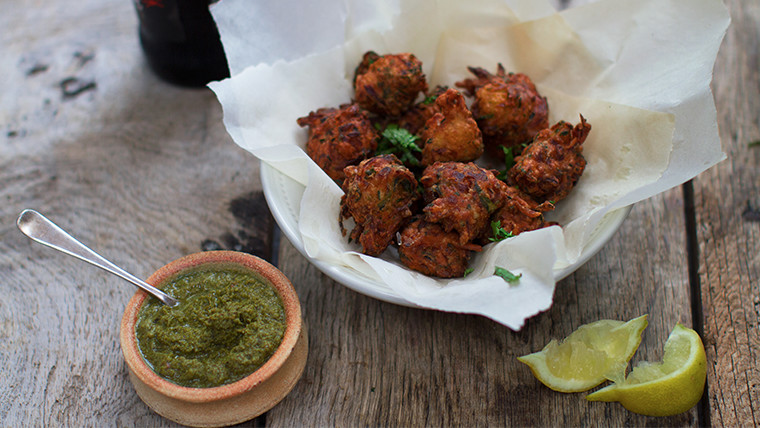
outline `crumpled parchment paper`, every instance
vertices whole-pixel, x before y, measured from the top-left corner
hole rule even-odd
[[[482,314],[513,329],[521,329],[525,319],[551,306],[555,285],[554,271],[575,264],[602,216],[687,181],[723,159],[710,84],[714,60],[730,18],[719,0],[601,0],[558,13],[544,0],[396,0],[250,2],[246,0],[223,0],[212,7],[233,77],[210,85],[223,106],[225,127],[239,146],[305,186],[298,225],[304,247],[311,258],[351,269],[382,282],[409,303],[438,310]],[[411,52],[421,59],[430,85],[450,85],[469,76],[466,66],[479,66],[494,71],[499,62],[509,71],[527,73],[549,102],[550,124],[562,119],[577,124],[581,113],[593,127],[583,149],[588,165],[575,190],[547,217],[563,225],[530,232],[487,246],[470,261],[474,271],[464,279],[444,280],[427,277],[400,266],[392,249],[379,258],[364,256],[340,234],[337,220],[341,190],[303,152],[308,131],[297,126],[296,119],[318,108],[343,104],[351,100],[353,71],[367,49],[382,53]],[[492,274],[496,265],[522,275],[518,283],[508,284]]]

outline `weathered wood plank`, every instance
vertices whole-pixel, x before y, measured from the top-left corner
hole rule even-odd
[[[189,253],[216,248],[245,250],[269,258],[272,221],[266,208],[250,159],[241,155],[227,138],[214,139],[198,138],[199,133],[219,133],[218,125],[192,123],[210,113],[220,121],[220,111],[211,93],[198,92],[177,97],[175,107],[155,111],[157,119],[175,120],[183,104],[207,104],[207,109],[184,112],[188,133],[176,132],[160,136],[157,146],[146,149],[103,132],[56,145],[54,150],[36,154],[32,160],[40,169],[32,173],[18,171],[14,162],[1,165],[0,180],[11,190],[27,184],[30,174],[39,184],[19,200],[2,207],[2,245],[0,281],[5,287],[1,300],[5,366],[21,368],[3,381],[16,388],[1,388],[0,402],[10,420],[26,420],[67,425],[97,425],[118,415],[128,419],[162,421],[138,400],[129,384],[118,344],[118,329],[121,313],[134,287],[97,269],[29,241],[14,228],[15,217],[24,207],[36,207],[115,263],[143,277],[170,260]],[[157,139],[152,131],[134,134],[136,139]],[[5,200],[19,195],[0,190]],[[136,162],[124,162],[120,156],[134,157]],[[217,165],[230,166],[208,168],[209,158]],[[98,146],[106,141],[123,147]],[[97,409],[107,414],[92,414]]]
[[[43,3],[26,1],[7,8],[0,21],[3,31],[0,151],[0,282],[0,360],[4,369],[0,382],[0,420],[7,426],[146,426],[172,425],[140,402],[128,380],[117,338],[122,309],[135,290],[131,285],[77,260],[31,242],[15,228],[15,218],[23,208],[37,208],[105,256],[142,278],[163,264],[182,255],[215,246],[253,251],[268,257],[272,222],[260,192],[257,164],[229,139],[221,120],[221,108],[210,90],[183,90],[163,84],[148,71],[137,41],[135,12],[130,2]]]
[[[720,51],[714,71],[714,92],[717,104],[720,134],[728,159],[695,180],[695,198],[698,241],[700,245],[700,278],[704,311],[705,342],[708,358],[713,363],[708,366],[710,413],[712,425],[717,426],[760,425],[757,405],[760,401],[760,332],[758,328],[760,317],[760,214],[760,146],[750,146],[751,142],[760,140],[760,57],[757,52],[760,41],[760,9],[756,2],[730,0],[726,2],[730,10],[732,22]]]

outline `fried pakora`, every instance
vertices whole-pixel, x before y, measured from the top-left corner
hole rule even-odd
[[[421,218],[415,220],[404,228],[399,235],[398,249],[399,259],[404,266],[427,275],[445,278],[461,277],[465,274],[470,256],[472,251],[479,251],[482,247],[472,244],[461,244],[457,233],[453,231],[446,232],[441,225],[427,222]]]
[[[458,161],[465,162],[474,161],[483,154],[483,142],[481,132],[472,114],[466,105],[464,97],[460,92],[454,89],[449,89],[435,99],[435,105],[438,110],[428,120],[420,132],[420,137],[423,143],[421,164],[425,166],[431,165],[436,162]]]
[[[591,128],[583,116],[577,126],[560,121],[549,129],[548,104],[529,77],[520,73],[507,73],[500,63],[494,75],[480,67],[467,67],[474,76],[455,83],[473,100],[470,109],[463,94],[456,89],[438,86],[429,91],[421,62],[411,53],[381,55],[369,50],[355,70],[353,103],[334,108],[322,108],[298,119],[298,125],[310,128],[305,152],[345,191],[340,201],[339,224],[342,235],[352,226],[348,240],[359,244],[364,255],[379,256],[397,239],[399,260],[404,266],[427,275],[444,278],[464,277],[472,251],[480,251],[485,244],[555,224],[544,217],[576,185],[587,164],[581,150]],[[485,153],[507,167],[501,173],[474,164]]]
[[[373,155],[377,147],[379,136],[371,122],[368,113],[355,104],[350,104],[335,108],[323,108],[310,112],[308,116],[299,118],[297,122],[300,127],[309,127],[309,134],[306,146],[306,153],[334,180],[340,184],[345,176],[343,171],[346,166],[357,164],[361,161]]]
[[[489,230],[483,241],[485,243],[498,238],[493,228],[493,223],[496,223],[498,228],[508,237],[519,235],[520,233],[545,227],[556,224],[556,223],[546,221],[543,214],[554,209],[554,205],[549,202],[537,203],[518,189],[508,185],[505,189],[505,198],[503,206],[499,209],[491,216],[492,230]]]
[[[422,63],[412,54],[408,53],[379,55],[371,51],[366,53],[356,71],[354,82],[355,98],[357,103],[363,108],[373,113],[384,116],[397,117],[412,107],[420,93],[425,93],[428,88],[425,75],[422,70]]]
[[[425,99],[415,104],[400,117],[396,121],[394,117],[394,122],[414,135],[418,134],[420,130],[424,127],[427,121],[436,113],[440,111],[435,102],[440,95],[446,92],[449,88],[445,86],[436,86],[434,89],[426,94]]]
[[[507,175],[510,183],[516,185],[522,191],[538,202],[550,201],[554,204],[566,197],[580,178],[586,166],[586,161],[582,154],[583,144],[592,128],[581,114],[581,122],[574,126],[562,120],[551,127],[538,133],[532,143],[525,148],[520,156],[515,158],[515,163],[509,170]]]
[[[451,162],[439,162],[429,166],[424,170],[420,181],[423,187],[423,196],[427,204],[423,209],[426,221],[440,224],[447,232],[454,230],[459,234],[459,243],[464,245],[483,235],[489,226],[489,217],[504,204],[506,184],[497,178],[492,171],[481,168],[473,163]]]
[[[394,236],[412,215],[411,206],[420,196],[417,190],[417,182],[413,173],[409,170],[393,155],[381,155],[364,160],[357,166],[349,166],[345,168],[345,178],[342,187],[345,192],[341,199],[341,207],[339,220],[341,231],[345,236],[344,219],[353,218],[355,225],[350,235],[350,240],[360,243],[363,253],[374,256],[381,254],[393,240]]]
[[[495,75],[481,68],[475,67],[467,67],[476,76],[456,83],[456,86],[464,88],[469,95],[474,96],[471,110],[482,132],[486,153],[498,159],[503,153],[501,147],[512,148],[515,154],[520,153],[524,144],[528,144],[538,132],[549,127],[547,99],[539,94],[534,84],[527,75],[519,73],[506,73],[503,65],[499,64]]]

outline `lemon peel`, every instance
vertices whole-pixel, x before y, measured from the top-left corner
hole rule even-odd
[[[562,341],[552,340],[539,352],[519,357],[518,360],[529,366],[536,378],[549,388],[561,392],[577,392],[586,391],[600,384],[606,380],[621,381],[625,378],[625,373],[628,363],[640,344],[642,331],[648,326],[647,315],[643,315],[627,322],[614,320],[601,320],[581,326]]]
[[[642,362],[636,365],[627,378],[585,396],[590,401],[618,401],[629,411],[649,416],[669,416],[686,412],[698,403],[703,394],[706,378],[706,357],[703,344],[698,334],[693,330],[678,323],[671,332],[665,344],[663,361],[658,363]]]

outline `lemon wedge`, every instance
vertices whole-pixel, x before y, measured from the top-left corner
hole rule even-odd
[[[703,344],[698,334],[693,330],[678,323],[665,342],[663,361],[654,363],[646,362],[638,363],[624,381],[615,383],[590,394],[586,398],[591,401],[618,401],[629,411],[650,416],[669,416],[679,414],[687,411],[697,404],[703,393],[706,377],[706,357]]]
[[[648,323],[646,314],[627,322],[612,320],[601,320],[581,326],[562,341],[552,340],[539,352],[519,357],[518,360],[529,366],[536,378],[549,388],[561,392],[578,392],[588,390],[607,380],[623,381],[628,363],[641,342],[641,335]]]

